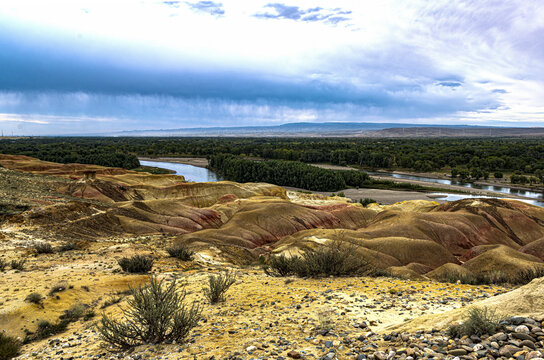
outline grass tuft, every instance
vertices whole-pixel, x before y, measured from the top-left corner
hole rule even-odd
[[[121,267],[123,271],[130,273],[139,273],[141,274],[150,272],[153,266],[154,261],[151,257],[147,256],[140,255],[136,255],[129,258],[125,257],[118,261],[119,266]]]
[[[236,281],[236,276],[230,272],[226,271],[220,275],[210,275],[208,278],[208,286],[204,289],[204,293],[206,297],[211,304],[216,304],[216,303],[225,301],[225,295],[228,290]]]

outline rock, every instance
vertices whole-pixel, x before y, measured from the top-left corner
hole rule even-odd
[[[541,358],[543,354],[539,351],[531,351],[525,355],[525,360],[532,360],[536,359]]]
[[[536,347],[533,341],[527,340],[523,340],[520,344],[520,346],[528,347],[534,350],[536,349]]]
[[[321,360],[332,360],[336,358],[336,354],[333,352],[327,354],[322,357],[321,356]]]
[[[499,355],[501,356],[508,357],[513,357],[515,353],[522,350],[521,348],[511,345],[506,345],[502,347],[501,347],[499,351]]]
[[[448,354],[454,356],[463,356],[468,354],[467,350],[463,349],[454,349],[449,351]]]
[[[381,360],[387,360],[387,355],[382,351],[377,351],[373,353],[374,359]]]
[[[516,327],[515,330],[516,333],[529,333],[530,331],[528,327],[524,325],[520,325]]]
[[[299,352],[292,350],[287,353],[287,356],[294,359],[301,359],[302,356],[301,355]]]
[[[257,347],[253,345],[246,348],[247,353],[248,352],[252,352],[257,350]]]
[[[512,338],[520,340],[527,340],[533,342],[537,341],[532,337],[526,333],[521,332],[511,333]]]

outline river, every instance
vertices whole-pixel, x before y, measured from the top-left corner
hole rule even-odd
[[[534,191],[519,189],[503,186],[488,185],[462,182],[454,180],[431,178],[422,176],[384,172],[372,172],[367,172],[371,175],[390,177],[398,179],[404,179],[439,184],[454,185],[474,189],[491,191],[502,194],[523,196],[532,199],[518,199],[528,203],[542,207],[544,207],[544,193]],[[488,196],[442,193],[435,193],[442,195],[448,195],[445,197],[441,197],[440,200],[453,201],[464,198],[489,197]]]
[[[469,183],[462,183],[454,180],[430,178],[421,176],[392,173],[382,172],[367,172],[372,175],[388,176],[393,178],[423,181],[423,182],[453,185],[461,186],[469,188],[493,191],[499,193],[523,196],[532,199],[517,199],[544,208],[544,197],[542,193],[532,191],[520,190],[502,186],[494,186]],[[191,165],[169,162],[147,161],[140,160],[141,165],[157,167],[172,170],[178,175],[183,175],[187,181],[202,182],[211,182],[220,181],[223,179],[214,172],[206,168]],[[430,195],[441,195],[437,200],[444,201],[453,201],[468,198],[487,198],[491,196],[443,193],[431,193]]]
[[[222,181],[221,177],[214,172],[206,168],[198,167],[191,165],[176,163],[168,162],[146,161],[140,160],[140,164],[145,166],[149,166],[162,168],[174,171],[176,175],[183,175],[187,181],[200,182],[211,182]]]

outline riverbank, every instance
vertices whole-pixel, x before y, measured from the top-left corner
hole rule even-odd
[[[191,157],[183,158],[161,157],[156,158],[142,157],[137,158],[141,161],[160,162],[169,162],[173,163],[190,165],[198,167],[206,168],[208,165],[208,160],[205,158]]]
[[[360,199],[371,198],[383,204],[389,204],[400,201],[409,200],[432,200],[439,201],[446,196],[432,194],[433,192],[460,193],[472,196],[497,197],[524,200],[535,200],[534,198],[512,194],[506,194],[501,192],[488,190],[470,188],[465,186],[448,184],[432,183],[420,180],[391,178],[391,176],[374,174],[370,175],[372,179],[384,181],[391,181],[397,183],[405,183],[417,185],[428,188],[427,192],[423,192],[407,190],[396,190],[365,188],[357,189],[345,189],[341,191],[348,197],[355,201]],[[138,159],[142,161],[159,162],[166,162],[189,165],[202,168],[206,168],[208,164],[208,160],[204,158],[191,157],[181,158],[161,157],[157,158],[145,158],[143,157]],[[319,167],[334,170],[348,170],[357,171],[358,169],[351,167],[326,164],[310,164]],[[452,178],[432,176],[437,174],[413,173],[403,171],[394,173],[406,175],[420,176],[439,179],[445,179],[450,180]],[[322,192],[326,196],[332,193]]]

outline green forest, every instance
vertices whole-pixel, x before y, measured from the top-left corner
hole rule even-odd
[[[90,163],[128,168],[139,166],[137,156],[165,156],[172,157],[193,156],[208,157],[220,154],[227,154],[247,158],[294,161],[305,163],[324,163],[356,166],[362,169],[381,169],[396,170],[400,169],[419,172],[448,171],[455,177],[467,180],[484,179],[491,176],[501,178],[504,173],[511,173],[512,183],[544,183],[544,139],[508,138],[457,138],[401,139],[339,138],[164,138],[151,137],[147,138],[132,137],[128,138],[58,137],[41,137],[39,138],[5,139],[0,141],[0,153],[30,155],[47,161]]]

